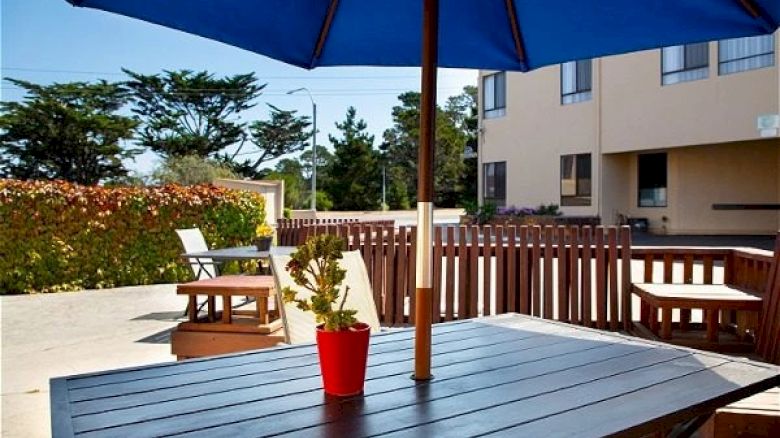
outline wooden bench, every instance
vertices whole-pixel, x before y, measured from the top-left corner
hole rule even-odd
[[[717,285],[707,284],[699,285],[691,284],[692,263],[686,262],[685,284],[671,284],[672,272],[670,263],[665,266],[664,284],[650,283],[638,283],[633,285],[632,292],[640,297],[642,304],[641,321],[635,325],[640,335],[643,329],[651,336],[657,332],[662,339],[675,343],[685,343],[674,339],[672,331],[672,309],[680,309],[680,329],[687,329],[691,309],[702,309],[705,313],[704,322],[708,332],[706,341],[712,346],[718,347],[718,325],[728,321],[719,321],[719,316],[737,312],[737,332],[753,329],[755,344],[750,345],[752,353],[769,363],[780,364],[780,234],[776,239],[774,255],[765,278],[756,276],[757,270],[736,270],[734,260],[738,257],[745,259],[746,251],[734,250],[724,259],[726,284]],[[780,437],[780,388],[775,388],[734,403],[718,410],[700,430],[700,436],[707,438],[744,437]],[[712,256],[705,260],[705,283],[712,283]],[[745,314],[757,315],[761,315],[752,322]],[[749,261],[751,267],[757,266],[757,258]],[[657,317],[658,309],[662,312],[660,325]],[[646,265],[652,267],[652,257]],[[708,345],[699,344],[694,346],[701,348]],[[646,281],[653,277],[645,274]]]
[[[177,294],[189,296],[188,321],[180,323],[171,336],[172,353],[180,359],[235,352],[268,347],[284,342],[284,335],[278,307],[275,302],[275,289],[273,276],[232,275],[194,281],[177,285]],[[255,309],[234,309],[232,300],[234,296],[255,298]],[[197,308],[198,296],[206,296],[207,310],[205,315],[199,315]],[[216,296],[222,299],[222,311],[216,311]]]
[[[705,312],[706,340],[709,348],[718,350],[719,332],[720,323],[719,318],[722,311],[754,312],[757,316],[762,307],[762,299],[759,294],[740,287],[722,284],[674,284],[634,283],[631,291],[642,300],[641,323],[652,333],[658,333],[663,340],[698,347],[706,346],[699,343],[683,340],[672,340],[672,309],[680,309],[680,328],[684,331],[688,329],[690,310],[699,309]],[[744,322],[739,331],[755,330],[755,327],[745,327]],[[660,328],[657,317],[658,308],[661,312]],[[739,318],[740,321],[748,321],[748,318]]]

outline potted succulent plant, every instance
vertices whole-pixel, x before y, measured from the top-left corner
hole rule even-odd
[[[287,303],[295,303],[300,310],[313,312],[318,323],[316,336],[320,366],[325,392],[332,395],[347,396],[362,393],[364,385],[370,329],[368,325],[357,321],[356,311],[344,308],[349,291],[349,287],[340,288],[347,272],[338,265],[342,255],[343,241],[336,236],[328,235],[318,235],[311,237],[293,253],[286,267],[295,284],[311,292],[311,296],[304,299],[299,298],[297,293],[288,286],[282,290],[283,300]]]
[[[274,229],[264,222],[257,226],[255,234],[256,235],[253,241],[254,245],[257,247],[258,251],[268,251],[270,248],[273,239]]]

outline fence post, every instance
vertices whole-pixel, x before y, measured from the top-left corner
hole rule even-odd
[[[631,273],[632,253],[631,228],[628,226],[621,226],[621,240],[622,286],[622,299],[623,309],[622,307],[623,329],[630,332],[633,328],[632,305],[632,284]]]

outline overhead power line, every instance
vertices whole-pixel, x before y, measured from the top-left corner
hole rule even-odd
[[[353,80],[357,79],[364,80],[379,80],[402,79],[419,79],[419,75],[394,75],[390,76],[356,75],[332,76],[306,76],[298,75],[294,76],[280,75],[269,76],[263,75],[258,75],[258,79],[295,80]],[[54,73],[73,74],[96,75],[127,76],[125,73],[119,72],[86,71],[82,70],[50,69],[45,69],[21,67],[2,67],[0,70],[17,71],[35,73]]]

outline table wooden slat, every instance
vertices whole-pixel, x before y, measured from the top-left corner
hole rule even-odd
[[[258,436],[277,435],[334,436],[395,435],[412,436],[458,436],[480,434],[543,436],[596,436],[645,431],[688,419],[780,383],[780,368],[521,315],[505,315],[436,325],[433,331],[433,382],[421,383],[409,379],[413,354],[411,329],[372,335],[365,394],[343,400],[323,395],[314,345],[306,345],[57,379],[52,380],[52,424],[54,436],[100,437],[191,436]]]
[[[305,408],[317,410],[322,402],[319,377],[315,372],[310,378],[297,380],[295,389],[296,393],[280,403],[275,398],[288,392],[290,388],[283,382],[256,387],[241,387],[223,397],[212,397],[208,402],[196,397],[174,400],[160,412],[161,403],[123,410],[120,416],[110,412],[88,420],[88,424],[81,423],[76,426],[81,431],[96,427],[97,423],[108,424],[124,424],[147,419],[151,416],[161,417],[176,414],[182,416],[166,421],[166,432],[190,428],[206,429],[232,422],[239,423],[238,428],[245,428],[247,421],[274,416],[285,413],[289,406],[297,406],[296,412],[302,412]],[[446,378],[468,378],[469,372],[482,371],[480,359],[487,357],[496,357],[511,364],[567,357],[565,361],[560,361],[560,366],[566,366],[569,360],[578,361],[577,356],[569,356],[586,351],[599,350],[599,354],[608,357],[636,352],[648,348],[634,345],[620,345],[605,347],[594,342],[589,346],[583,343],[554,341],[550,336],[535,336],[510,344],[502,343],[480,348],[471,348],[437,355],[437,359],[447,364],[440,368],[443,374],[437,377],[442,380]],[[408,360],[370,367],[367,378],[371,384],[366,393],[367,398],[380,394],[381,402],[394,406],[398,405],[397,393],[388,391],[408,390],[416,385],[408,377]],[[196,409],[213,409],[222,411],[219,422],[196,415],[186,415]],[[300,424],[307,415],[294,416],[292,420]],[[130,427],[116,430],[124,434],[132,431]],[[233,433],[229,427],[219,433]],[[269,401],[273,401],[273,407],[265,406]]]

